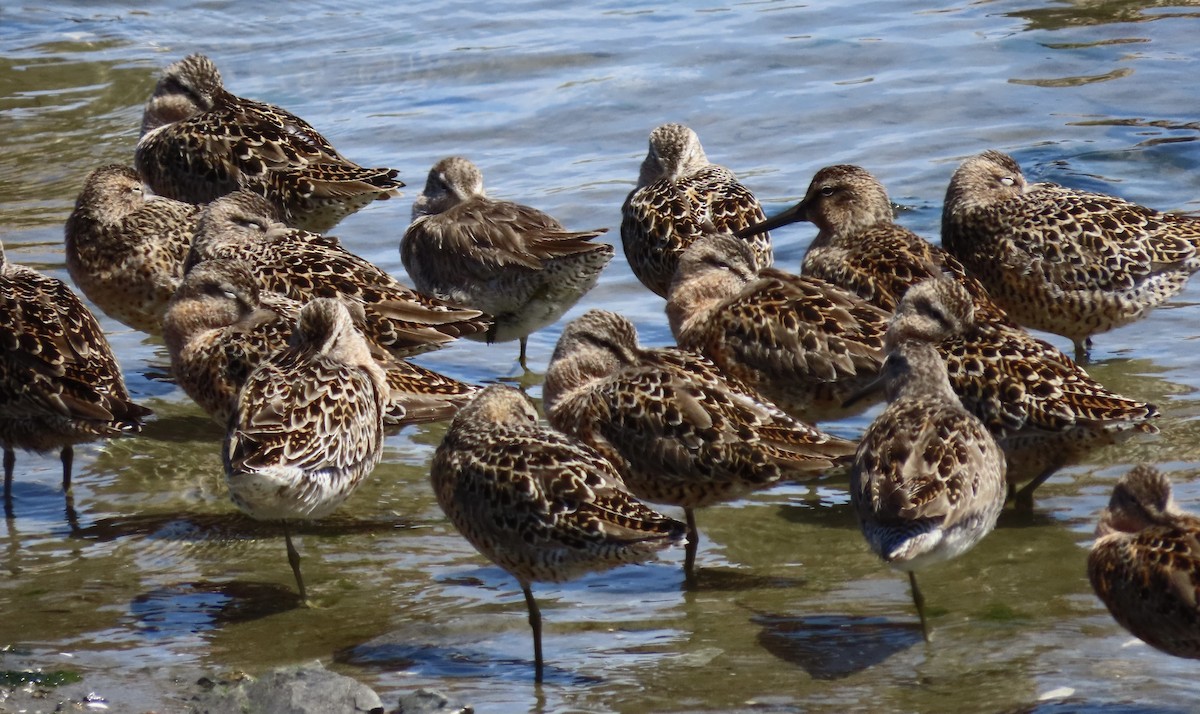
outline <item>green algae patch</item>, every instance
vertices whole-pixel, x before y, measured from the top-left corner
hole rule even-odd
[[[1017,611],[1005,604],[995,603],[986,608],[981,614],[982,619],[992,621],[1003,622],[1012,621],[1017,619],[1021,616]]]

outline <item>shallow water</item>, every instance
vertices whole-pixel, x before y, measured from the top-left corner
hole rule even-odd
[[[375,476],[332,518],[305,529],[298,543],[318,610],[297,610],[280,532],[238,515],[222,485],[218,430],[164,375],[167,358],[161,343],[103,317],[135,398],[157,411],[142,437],[77,448],[74,510],[64,509],[57,458],[18,455],[15,517],[0,532],[1,671],[17,658],[83,673],[118,711],[173,710],[160,692],[203,671],[249,671],[318,658],[378,689],[387,703],[412,686],[437,687],[485,712],[522,711],[1189,711],[1200,694],[1192,666],[1138,644],[1112,622],[1087,585],[1084,564],[1092,526],[1116,479],[1134,462],[1160,462],[1176,481],[1180,504],[1200,509],[1200,448],[1194,342],[1200,335],[1199,284],[1140,323],[1099,337],[1089,371],[1112,388],[1162,407],[1161,438],[1100,451],[1048,481],[1032,514],[1005,513],[998,529],[973,552],[921,577],[935,629],[931,646],[921,643],[905,580],[867,552],[840,483],[783,488],[701,513],[700,587],[684,590],[677,553],[657,563],[536,588],[546,625],[547,684],[535,690],[524,604],[514,581],[479,557],[442,518],[427,482],[428,462],[445,426],[416,427],[391,438]],[[1200,131],[1195,90],[1200,4],[1144,2],[980,2],[935,8],[916,2],[753,2],[692,8],[613,0],[578,9],[551,2],[358,4],[339,1],[264,9],[224,2],[117,5],[53,2],[0,9],[0,235],[11,258],[66,279],[61,228],[86,173],[103,162],[131,162],[143,105],[161,67],[194,50],[212,55],[233,92],[283,105],[318,126],[351,159],[397,167],[409,185],[404,198],[375,204],[335,230],[350,248],[401,275],[397,244],[429,166],[444,155],[464,154],[481,166],[492,195],[528,202],[579,228],[618,226],[621,201],[634,184],[650,128],[679,120],[697,129],[711,159],[732,167],[773,212],[800,198],[815,170],[830,163],[861,163],[887,184],[905,226],[936,239],[945,184],[961,157],[994,147],[1014,154],[1032,178],[1110,192],[1163,209],[1200,211]],[[671,341],[660,300],[641,288],[620,255],[573,314],[600,305],[628,314],[649,345]],[[515,347],[462,342],[420,361],[457,377],[479,382],[519,379]],[[775,232],[777,263],[795,270],[814,229],[802,224]],[[527,384],[535,397],[559,327],[532,336]],[[830,426],[854,437],[872,415]]]

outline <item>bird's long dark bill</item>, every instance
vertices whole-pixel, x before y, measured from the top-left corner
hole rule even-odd
[[[739,238],[745,238],[769,231],[784,225],[806,220],[806,202],[801,202],[762,222],[736,231],[735,236]]]

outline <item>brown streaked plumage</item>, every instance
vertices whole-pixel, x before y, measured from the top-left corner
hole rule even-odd
[[[710,360],[682,349],[641,349],[633,323],[611,311],[591,310],[565,327],[545,376],[543,395],[549,422],[560,430],[578,437],[614,463],[629,489],[641,499],[684,507],[690,528],[685,570],[691,578],[698,539],[693,510],[735,498],[784,480],[811,478],[849,457],[854,444],[829,435],[791,417],[745,385],[724,375]]]
[[[1028,184],[1015,160],[1001,152],[990,150],[965,160],[951,178],[943,208],[942,244],[984,283],[995,300],[1020,324],[1072,338],[1078,354],[1084,354],[1091,336],[1132,322],[1181,291],[1191,274],[1200,269],[1200,218],[1159,212],[1112,196],[1071,189],[1049,183]]]
[[[382,455],[384,410],[389,396],[385,375],[371,354],[370,345],[354,325],[346,306],[336,299],[323,298],[307,303],[300,312],[288,346],[254,367],[240,391],[235,409],[229,420],[222,453],[227,483],[234,503],[254,519],[283,521],[288,555],[302,601],[307,603],[307,593],[300,569],[300,559],[290,537],[288,522],[321,518],[335,510],[375,467]]]
[[[833,165],[821,169],[814,175],[804,197],[799,203],[763,222],[738,231],[738,236],[746,236],[801,221],[809,221],[818,227],[818,234],[807,248],[802,267],[802,274],[817,276],[851,291],[887,311],[894,311],[905,291],[912,285],[925,279],[951,274],[967,288],[973,298],[977,320],[992,322],[1006,319],[1002,310],[991,301],[982,285],[972,278],[956,259],[895,222],[891,203],[883,184],[865,169],[852,165]]]
[[[540,614],[530,586],[535,581],[562,582],[585,573],[646,560],[684,538],[686,526],[643,505],[628,492],[616,470],[602,455],[579,441],[539,425],[537,413],[530,399],[512,388],[494,385],[487,387],[457,413],[435,453],[430,472],[437,501],[455,528],[482,554],[518,580],[526,600],[534,642],[536,682],[542,682],[543,664]]]
[[[1095,593],[1122,627],[1158,650],[1180,657],[1200,659],[1200,517],[1180,510],[1173,499],[1170,480],[1151,465],[1139,465],[1123,476],[1114,488],[1108,507],[1102,512],[1088,560],[1088,575]]]
[[[746,244],[725,234],[711,233],[700,238],[684,251],[666,303],[667,315],[679,346],[707,356],[726,374],[747,383],[797,419],[835,418],[860,411],[872,402],[858,399],[850,410],[842,405],[877,379],[883,360],[883,337],[889,314],[848,291],[816,277],[790,274],[772,267],[756,271],[753,254]]]
[[[812,221],[820,230],[804,259],[803,270],[857,293],[883,309],[893,310],[910,286],[924,279],[950,274],[969,291],[974,305],[975,323],[937,345],[954,388],[967,409],[979,417],[998,439],[1008,458],[1008,478],[1012,485],[1028,482],[1016,495],[1019,504],[1031,505],[1033,491],[1058,469],[1095,447],[1116,442],[1134,434],[1158,432],[1150,421],[1159,415],[1156,406],[1114,393],[1093,379],[1064,353],[1014,325],[977,280],[968,275],[956,259],[894,222],[885,189],[871,174],[857,166],[831,166],[817,172],[803,201],[767,222],[769,228],[800,220]]]
[[[915,575],[916,570],[957,556],[971,548],[994,527],[1005,500],[1005,457],[994,438],[977,418],[965,410],[949,383],[944,363],[935,345],[974,321],[972,299],[959,282],[948,277],[920,282],[905,294],[887,332],[888,357],[884,368],[889,404],[866,430],[856,453],[849,492],[863,532],[872,550],[893,568],[907,572],[926,641],[929,635],[923,600]]]
[[[1087,372],[1057,348],[1008,323],[979,324],[937,346],[950,371],[950,379],[965,406],[983,420],[1007,453],[1009,482],[1018,506],[1031,507],[1034,490],[1055,472],[1096,448],[1121,442],[1136,435],[1158,434],[1158,427],[1153,423],[1161,414],[1155,405],[1113,392],[1089,376]]]
[[[94,170],[87,178],[65,227],[66,265],[71,278],[87,297],[109,316],[135,329],[152,334],[160,334],[163,314],[183,275],[183,268],[198,221],[200,207],[191,204],[148,194],[136,170],[117,164],[109,164]]]
[[[171,358],[172,370],[178,384],[215,420],[224,425],[236,404],[237,393],[253,369],[269,356],[287,345],[301,307],[299,302],[270,291],[261,290],[244,263],[236,260],[218,259],[200,262],[189,271],[165,315],[163,333]],[[388,428],[449,418],[478,388],[397,358],[372,346],[372,354],[385,372],[390,394],[383,419]],[[353,318],[361,320],[361,308],[355,303],[348,304]]]
[[[0,244],[0,442],[3,446],[5,513],[12,515],[11,491],[16,449],[39,452],[60,451],[64,492],[71,489],[73,445],[122,434],[137,433],[150,410],[131,402],[121,370],[99,323],[77,296],[61,281],[24,266],[9,262]]]
[[[204,210],[186,267],[212,258],[230,258],[246,261],[261,287],[304,302],[316,297],[342,297],[362,304],[365,314],[364,334],[371,340],[397,357],[405,357],[439,348],[455,338],[485,332],[490,322],[479,310],[456,307],[409,289],[372,263],[344,249],[336,238],[285,226],[269,202],[253,193],[238,191],[213,202]]]
[[[430,170],[425,188],[412,207],[412,222],[399,243],[403,264],[417,290],[457,305],[476,308],[492,316],[494,325],[481,337],[490,342],[520,341],[519,363],[525,367],[527,335],[554,322],[596,284],[599,274],[613,257],[613,246],[591,241],[608,230],[568,231],[550,215],[525,205],[488,198],[484,190],[482,174],[474,164],[462,157],[448,157],[437,162]]]
[[[303,120],[279,107],[239,97],[226,90],[215,64],[203,54],[192,54],[166,68],[146,106],[135,161],[138,170],[156,194],[192,203],[206,203],[238,189],[247,189],[269,198],[285,208],[289,223],[317,232],[327,231],[345,217],[375,200],[391,197],[402,184],[393,168],[363,168],[340,155],[329,141]]]
[[[622,209],[621,235],[625,254],[631,270],[645,286],[660,296],[666,298],[681,252],[706,230],[733,231],[763,221],[765,217],[758,201],[726,167],[710,163],[695,132],[682,124],[663,124],[650,133],[648,153],[641,166],[637,186],[627,197]],[[769,234],[761,232],[745,239],[754,252],[757,268],[769,267],[773,260]]]

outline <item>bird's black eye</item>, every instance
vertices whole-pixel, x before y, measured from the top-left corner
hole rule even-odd
[[[192,102],[197,105],[203,105],[204,101],[197,91],[189,84],[185,83],[174,77],[167,77],[163,83],[164,94],[184,95]]]
[[[949,319],[941,307],[927,298],[922,297],[913,303],[919,313],[926,315],[938,323],[941,328],[949,330],[952,326]]]
[[[820,191],[822,196],[829,197],[833,195],[836,191],[835,187],[831,185],[827,185],[822,187]]]
[[[190,92],[175,76],[167,76],[162,82],[162,88],[166,91],[163,93],[180,94],[186,94]]]
[[[202,292],[207,295],[218,298],[227,299],[231,297],[232,288],[225,283],[209,282],[204,283]]]

